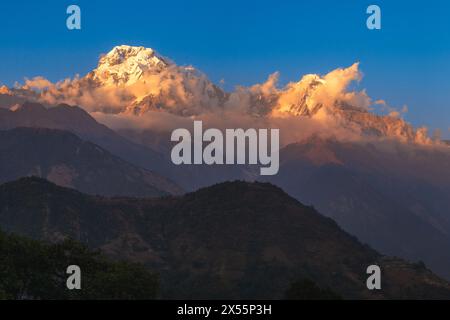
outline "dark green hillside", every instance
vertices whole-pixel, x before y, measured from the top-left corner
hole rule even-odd
[[[334,221],[319,214],[312,208],[303,205],[273,185],[265,183],[229,182],[202,189],[184,196],[148,199],[95,197],[57,186],[42,179],[28,178],[0,186],[0,227],[7,231],[55,242],[70,237],[99,249],[109,256],[143,263],[161,275],[161,297],[166,298],[283,298],[291,286],[302,279],[308,279],[344,298],[450,298],[450,285],[420,264],[413,264],[400,259],[385,257],[340,229]],[[378,264],[382,270],[382,290],[373,292],[366,288],[366,267],[372,264]]]
[[[97,251],[92,251],[80,243],[68,240],[52,245],[15,235],[10,235],[0,232],[0,299],[136,299],[156,299],[158,291],[158,277],[142,265],[125,262],[112,262]],[[81,269],[81,290],[67,290],[66,281],[69,276],[66,272],[68,265],[78,265]]]

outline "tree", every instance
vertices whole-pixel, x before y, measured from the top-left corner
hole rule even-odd
[[[0,299],[133,299],[157,299],[159,288],[158,276],[151,272],[144,265],[127,262],[114,262],[104,256],[98,251],[92,251],[82,244],[72,240],[68,240],[55,244],[49,244],[15,235],[8,235],[0,231]],[[67,275],[66,270],[69,265],[78,265],[82,271],[82,290],[69,290],[66,286]]]

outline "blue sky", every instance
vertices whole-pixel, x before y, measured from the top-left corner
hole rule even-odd
[[[214,1],[81,1],[0,1],[0,83],[10,85],[27,77],[41,75],[53,81],[79,74],[83,75],[96,66],[99,55],[120,44],[140,45],[151,47],[180,64],[191,64],[204,72],[215,82],[225,79],[225,88],[230,89],[237,85],[248,85],[264,81],[269,74],[279,70],[282,83],[299,79],[305,73],[324,73],[359,61],[364,78],[357,88],[365,88],[372,98],[386,100],[389,104],[400,108],[404,105],[410,107],[405,119],[416,125],[426,125],[432,129],[440,127],[445,137],[450,138],[450,2],[442,0],[416,1],[375,1],[353,0],[329,1],[246,1],[242,0]],[[70,31],[65,27],[66,9],[69,4],[78,4],[82,11],[82,31]],[[366,27],[366,7],[371,4],[378,4],[382,11],[382,30],[370,32]]]

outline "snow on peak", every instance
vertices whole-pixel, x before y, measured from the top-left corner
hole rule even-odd
[[[277,74],[271,75],[266,82],[248,87],[239,87],[231,92],[226,92],[210,81],[206,75],[190,66],[180,66],[161,56],[151,48],[122,45],[114,48],[100,59],[98,67],[84,77],[53,84],[42,78],[36,78],[26,83],[19,92],[29,100],[45,101],[50,104],[65,103],[82,106],[93,112],[124,114],[143,115],[150,111],[166,112],[184,117],[188,117],[216,113],[221,117],[223,112],[260,118],[282,120],[305,117],[327,126],[331,124],[365,135],[388,137],[394,136],[416,141],[421,140],[424,132],[417,130],[400,118],[388,116],[380,116],[371,112],[372,100],[365,91],[350,90],[350,84],[361,79],[361,73],[356,63],[346,68],[338,68],[324,75],[307,74],[298,81],[289,83],[280,89],[277,85]],[[29,88],[50,87],[52,89],[35,92]],[[0,86],[0,93],[7,93],[8,89]]]
[[[171,64],[168,60],[159,55],[156,51],[150,48],[123,45],[114,47],[114,48],[100,59],[98,66],[92,73],[92,77],[105,85],[129,85],[135,83],[140,80],[143,74],[147,72],[159,72]]]

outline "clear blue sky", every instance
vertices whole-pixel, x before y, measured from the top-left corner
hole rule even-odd
[[[441,0],[415,1],[397,0],[285,1],[281,0],[173,1],[122,1],[75,0],[69,1],[19,1],[0,1],[0,83],[10,85],[27,77],[41,75],[54,81],[78,74],[84,75],[96,65],[99,54],[109,51],[113,46],[120,44],[141,45],[151,47],[180,64],[191,64],[203,71],[215,82],[224,79],[228,89],[238,84],[247,85],[263,81],[271,72],[280,71],[282,83],[298,79],[303,73],[322,73],[360,61],[365,78],[359,87],[365,88],[374,99],[384,99],[393,106],[408,105],[409,109],[406,119],[416,125],[424,124],[432,128],[441,128],[445,137],[450,137],[450,1]],[[65,25],[66,9],[69,4],[78,4],[82,10],[82,31],[68,31]],[[365,27],[366,9],[369,4],[378,4],[382,10],[382,31],[370,31]]]

